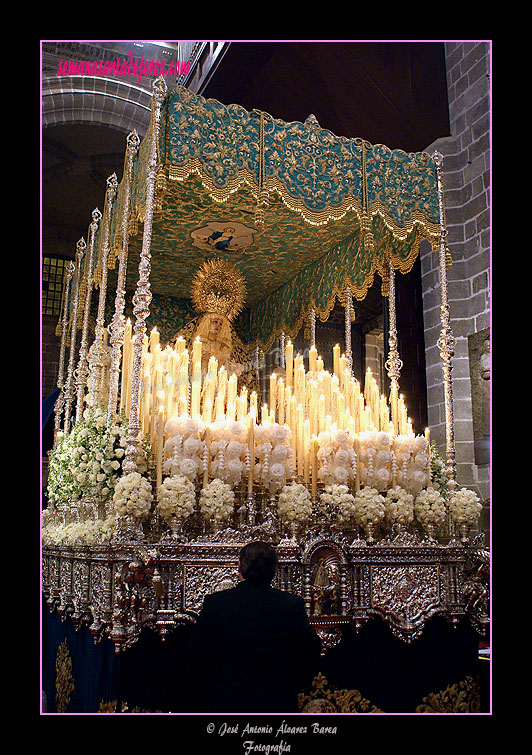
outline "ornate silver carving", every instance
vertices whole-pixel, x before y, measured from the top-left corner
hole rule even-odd
[[[80,420],[83,412],[84,394],[87,382],[88,370],[87,358],[88,344],[88,328],[90,307],[92,295],[92,274],[94,258],[94,251],[95,237],[98,227],[99,222],[103,216],[97,208],[92,211],[93,222],[89,225],[89,252],[86,269],[87,270],[86,281],[86,290],[79,357],[76,378],[77,393],[76,404],[76,423]]]
[[[124,341],[125,319],[124,315],[125,303],[125,279],[127,267],[130,209],[131,180],[134,158],[138,150],[140,142],[137,132],[133,130],[127,137],[127,142],[124,181],[124,193],[121,220],[122,245],[119,258],[119,263],[115,302],[115,311],[110,328],[112,349],[110,373],[110,384],[108,408],[109,421],[117,411],[118,384],[119,380],[121,351]]]
[[[389,292],[388,301],[389,323],[389,331],[388,335],[389,351],[387,360],[385,364],[390,380],[390,403],[393,423],[397,434],[399,430],[397,411],[397,400],[399,389],[399,379],[403,363],[399,356],[396,320],[395,274],[391,261],[389,267]]]
[[[349,372],[352,373],[352,355],[351,332],[351,327],[353,319],[353,315],[352,296],[350,286],[346,290],[345,322],[345,348],[346,364]]]
[[[349,625],[360,626],[374,616],[379,616],[402,641],[411,642],[422,634],[427,620],[437,612],[455,624],[467,616],[476,630],[484,633],[489,620],[487,582],[489,555],[479,539],[468,545],[430,544],[410,534],[398,536],[391,541],[383,540],[372,546],[349,544],[341,533],[320,534],[316,529],[300,544],[282,541],[276,546],[280,566],[273,585],[303,597],[311,622],[322,635],[327,649],[340,640],[342,627]],[[43,590],[51,610],[58,610],[63,618],[71,614],[75,624],[88,623],[96,642],[104,635],[111,636],[117,650],[135,643],[144,627],[150,626],[165,636],[180,624],[195,621],[206,595],[237,583],[238,554],[243,544],[262,537],[260,527],[246,528],[246,533],[233,530],[202,536],[185,543],[125,544],[111,546],[43,547]],[[317,614],[313,609],[316,568],[322,559],[336,564],[337,596]]]
[[[447,487],[450,493],[457,489],[454,431],[453,396],[452,379],[452,359],[456,342],[450,324],[450,313],[448,299],[447,276],[447,266],[449,259],[449,252],[447,246],[447,231],[445,225],[445,219],[442,174],[443,156],[435,151],[433,158],[436,164],[437,176],[437,186],[440,221],[439,263],[440,273],[441,309],[441,333],[437,343],[442,360],[446,425]]]
[[[93,407],[97,404],[102,402],[102,398],[99,394],[101,387],[101,382],[104,353],[104,326],[105,304],[107,289],[109,242],[112,211],[118,184],[117,176],[114,172],[107,180],[106,198],[103,231],[101,259],[101,277],[94,343],[89,360],[90,389],[89,396],[89,406]]]
[[[68,433],[70,429],[71,411],[73,399],[74,362],[77,327],[77,323],[79,296],[81,277],[81,264],[86,247],[85,241],[82,237],[77,243],[76,250],[76,274],[74,284],[74,290],[71,323],[70,344],[69,361],[68,366],[66,388],[64,396],[64,432]]]
[[[135,321],[134,330],[136,338],[133,350],[128,438],[128,443],[123,468],[125,474],[137,471],[138,438],[140,430],[139,417],[141,382],[141,368],[143,341],[146,330],[145,321],[149,314],[149,307],[152,297],[149,278],[151,269],[150,258],[151,234],[152,228],[158,153],[157,146],[159,137],[161,109],[167,89],[165,80],[161,77],[156,79],[153,86],[152,109],[153,118],[151,126],[152,131],[151,152],[148,167],[144,225],[142,247],[138,269],[139,275],[136,291],[133,298]]]
[[[66,340],[68,321],[68,314],[69,298],[72,279],[75,271],[75,265],[71,260],[68,264],[64,282],[63,297],[63,308],[61,334],[60,353],[57,386],[61,391],[54,407],[54,446],[57,444],[60,428],[61,415],[63,411],[65,395],[65,386],[63,386]]]

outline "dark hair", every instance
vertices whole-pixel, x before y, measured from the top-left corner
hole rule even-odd
[[[274,577],[278,561],[277,553],[273,547],[267,543],[262,541],[254,541],[244,546],[241,550],[239,556],[241,574],[244,579],[257,582],[270,583]]]

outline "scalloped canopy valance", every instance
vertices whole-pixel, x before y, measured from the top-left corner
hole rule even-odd
[[[416,258],[421,237],[434,243],[440,235],[436,164],[428,153],[407,153],[353,138],[339,137],[320,127],[313,115],[304,122],[288,123],[261,112],[202,98],[181,87],[166,95],[158,144],[157,202],[152,226],[150,279],[153,292],[163,297],[190,298],[190,283],[202,261],[216,255],[228,259],[239,267],[247,282],[248,340],[266,349],[281,332],[294,336],[312,307],[320,319],[326,319],[336,300],[349,286],[354,297],[363,299],[378,272],[385,284],[390,264],[398,271],[409,272]],[[153,133],[151,126],[139,149],[133,170],[127,290],[135,289],[142,238],[148,153]],[[110,265],[116,264],[122,239],[121,212],[125,189],[122,182],[118,189],[112,217]]]

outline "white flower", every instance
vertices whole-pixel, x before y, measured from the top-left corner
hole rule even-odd
[[[183,445],[183,452],[187,457],[191,457],[199,451],[200,445],[200,440],[196,438],[192,437],[188,437],[185,441]]]
[[[282,443],[287,437],[287,429],[285,426],[278,424],[274,424],[272,431],[272,439],[277,443]]]
[[[165,479],[158,489],[158,501],[156,509],[163,518],[167,521],[173,517],[186,519],[194,512],[195,496],[195,489],[193,484],[186,476],[173,476]]]
[[[446,505],[444,500],[441,496],[438,491],[432,488],[428,488],[421,491],[416,497],[414,505],[414,510],[416,518],[423,526],[430,525],[438,526],[442,524],[445,519],[446,513]]]
[[[230,422],[228,429],[230,434],[239,437],[245,434],[243,425],[239,422]]]
[[[307,489],[304,485],[297,483],[293,483],[283,487],[279,495],[278,504],[278,511],[280,519],[284,521],[297,521],[302,522],[307,520],[312,515],[312,505],[310,495]]]
[[[475,492],[465,488],[461,488],[460,490],[450,493],[449,498],[449,510],[454,521],[458,524],[463,524],[471,526],[479,519],[482,509],[482,505],[479,498]]]
[[[179,463],[179,467],[181,474],[186,476],[190,479],[195,478],[198,469],[198,465],[197,461],[191,458],[183,457]]]
[[[227,462],[227,470],[231,476],[237,475],[241,473],[243,469],[243,465],[242,461],[238,458],[230,458]]]
[[[121,478],[116,485],[113,497],[113,504],[115,512],[121,515],[129,514],[139,518],[145,517],[150,512],[153,496],[150,483],[137,472],[133,472],[126,475]]]
[[[335,479],[338,483],[342,483],[346,481],[348,477],[348,470],[344,467],[339,466],[334,468],[333,475]]]
[[[395,523],[406,525],[410,524],[413,520],[414,516],[414,496],[399,486],[388,490],[385,500],[385,516],[388,521]]]
[[[217,521],[225,521],[233,514],[235,495],[229,484],[220,479],[216,478],[203,488],[200,495],[200,511],[205,518]]]
[[[232,458],[239,457],[245,447],[239,442],[232,439],[228,444],[226,448],[226,453],[228,457]]]
[[[285,468],[284,464],[280,463],[274,463],[271,467],[270,472],[271,476],[275,478],[281,478],[285,476]]]
[[[354,516],[358,524],[363,528],[370,524],[376,525],[384,518],[385,512],[385,505],[383,496],[375,489],[367,487],[359,491],[355,494],[354,509]]]

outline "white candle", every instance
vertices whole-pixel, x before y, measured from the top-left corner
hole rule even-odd
[[[284,381],[281,379],[279,379],[278,384],[278,421],[282,426],[285,422],[285,396]]]
[[[340,357],[340,347],[337,343],[333,348],[333,371],[336,376],[339,377]]]
[[[293,345],[289,339],[285,347],[285,351],[286,387],[293,387]]]
[[[254,474],[255,452],[254,436],[255,422],[255,413],[251,408],[249,415],[248,444],[250,461],[248,477],[248,494],[252,496],[253,490],[253,478]]]
[[[318,462],[317,458],[318,446],[318,441],[315,435],[312,438],[312,499],[315,500],[317,496],[317,483],[318,479],[317,475],[318,469]]]
[[[309,371],[314,372],[317,370],[317,350],[315,346],[313,344],[309,350]]]
[[[160,341],[159,333],[156,327],[154,327],[151,332],[150,335],[150,350],[153,352],[155,348],[159,345]]]
[[[162,484],[162,464],[164,440],[163,430],[164,428],[164,391],[159,396],[159,403],[157,421],[157,432],[156,455],[156,460],[157,488]]]

